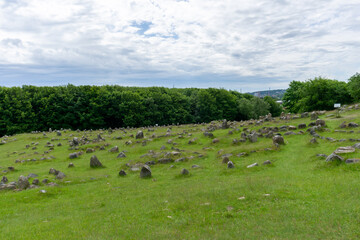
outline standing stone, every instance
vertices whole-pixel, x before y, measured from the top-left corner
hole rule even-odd
[[[228,124],[226,119],[224,119],[221,126],[222,129],[226,129],[229,128]]]
[[[181,175],[189,175],[189,171],[188,170],[184,168],[184,169],[181,170]]]
[[[74,146],[78,146],[80,142],[78,138],[76,137],[74,137],[72,141],[72,142]]]
[[[125,171],[124,170],[120,170],[119,172],[119,176],[126,176],[127,175]]]
[[[235,167],[233,162],[232,161],[228,161],[227,165],[227,169],[228,167],[230,169]]]
[[[136,135],[136,139],[143,139],[144,137],[144,135],[142,131],[138,131]]]
[[[143,166],[140,172],[140,177],[143,178],[150,178],[151,176],[151,170],[149,166],[147,165],[143,165]]]
[[[271,139],[273,140],[273,144],[283,145],[285,144],[284,139],[281,135],[276,135]]]
[[[317,120],[318,116],[318,115],[315,111],[313,113],[312,111],[310,118],[311,116],[311,120]]]
[[[318,143],[316,138],[312,138],[310,141],[311,144],[317,144]]]
[[[19,177],[18,184],[19,189],[23,190],[29,187],[30,185],[29,181],[28,181],[27,177],[26,177],[22,175]]]
[[[57,136],[62,136],[62,133],[59,131],[57,131]]]
[[[250,142],[255,143],[253,142],[257,142],[257,134],[255,133],[251,134],[249,134],[248,137]]]
[[[102,164],[98,159],[96,155],[93,155],[90,159],[90,167],[94,168],[98,167],[102,167]]]

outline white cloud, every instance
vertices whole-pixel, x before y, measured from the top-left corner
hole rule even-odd
[[[268,77],[275,80],[266,83],[266,87],[286,87],[288,80],[304,80],[320,75],[344,80],[359,70],[360,38],[360,20],[358,16],[360,5],[358,1],[309,1],[265,0],[261,1],[239,0],[191,0],[187,1],[165,0],[130,0],[114,1],[108,0],[86,1],[55,0],[45,1],[38,0],[16,1],[8,1],[0,0],[0,62],[3,66],[21,64],[31,67],[49,69],[49,78],[53,72],[49,68],[69,66],[78,68],[77,77],[84,71],[91,69],[104,73],[108,72],[112,81],[127,79],[136,85],[136,79],[179,78],[199,76],[232,76],[240,82],[228,81],[224,78],[215,85],[229,88],[257,84],[261,86],[263,79]],[[204,86],[206,79],[199,77],[198,81],[191,81],[192,86]],[[249,81],[243,80],[249,77]]]

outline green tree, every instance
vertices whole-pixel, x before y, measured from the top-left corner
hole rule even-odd
[[[354,101],[359,101],[360,99],[360,74],[358,73],[356,73],[356,74],[349,78],[348,83],[348,89],[350,94]]]

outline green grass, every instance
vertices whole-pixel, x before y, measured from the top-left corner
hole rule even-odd
[[[339,146],[352,146],[354,142],[335,142],[319,139],[319,144],[309,145],[311,137],[308,133],[303,135],[285,136],[286,144],[278,149],[274,148],[271,139],[261,138],[255,143],[232,144],[232,138],[240,138],[240,131],[228,136],[228,130],[217,130],[213,133],[221,142],[213,144],[212,139],[202,136],[203,124],[172,127],[173,136],[157,138],[143,146],[128,135],[137,133],[137,129],[127,130],[126,134],[119,130],[110,135],[104,131],[105,142],[89,144],[80,148],[94,147],[109,143],[107,150],[82,155],[79,159],[69,159],[68,154],[76,151],[69,149],[68,141],[70,133],[81,138],[83,132],[66,132],[60,138],[54,133],[47,133],[46,138],[41,134],[23,134],[9,137],[8,143],[0,146],[0,158],[1,174],[7,176],[10,181],[17,181],[19,175],[38,174],[40,181],[45,178],[57,183],[59,187],[50,187],[42,185],[38,188],[21,191],[0,191],[0,239],[356,239],[360,238],[360,164],[326,163],[324,159],[317,157],[318,153],[330,154]],[[167,139],[173,139],[184,156],[195,156],[189,161],[151,166],[153,178],[141,179],[138,172],[130,172],[125,163],[147,162],[152,158],[139,158],[150,150],[161,153],[160,146],[165,145],[168,151],[172,151]],[[323,117],[330,131],[320,132],[321,136],[339,139],[360,138],[360,128],[351,134],[334,132],[343,121],[360,123],[360,111],[354,110],[342,114],[340,119]],[[45,155],[56,157],[50,160],[15,164],[16,159],[40,159],[43,152],[47,150],[45,143],[53,138],[62,139],[54,142],[55,150]],[[246,126],[252,129],[258,129],[264,126],[297,125],[304,122],[308,124],[310,119],[297,119],[289,121],[268,122],[261,126]],[[222,154],[232,153],[230,160],[235,163],[235,169],[227,169],[218,153],[220,149],[224,150]],[[105,167],[94,169],[89,167],[90,157],[95,154]],[[126,150],[126,158],[116,158],[117,154],[106,151],[117,144],[121,150]],[[66,178],[58,180],[47,172],[51,167],[66,173]],[[174,134],[182,132],[186,130],[193,135],[178,139]],[[38,149],[32,150],[24,147],[32,142],[39,142]],[[158,135],[165,135],[167,128],[158,128],[154,131]],[[187,176],[180,176],[181,168],[187,168],[191,173]],[[6,173],[1,172],[9,166],[14,166],[17,171]],[[118,171],[125,168],[128,176],[118,177]],[[93,140],[99,131],[95,131],[86,135]],[[346,157],[360,157],[359,150]],[[259,162],[259,167],[245,168],[255,162]],[[189,145],[188,140],[198,137],[195,144]],[[145,136],[149,139],[152,133],[144,129]],[[271,160],[273,165],[261,165],[266,160]],[[75,168],[67,168],[68,162],[74,162]],[[240,152],[248,152],[246,156],[236,157]],[[124,144],[130,139],[134,142],[131,146]],[[122,136],[123,140],[112,140],[117,136]],[[190,167],[195,164],[200,165],[196,170]],[[194,151],[204,155],[200,159]],[[56,146],[57,142],[63,143],[61,147]],[[48,193],[39,193],[44,188]],[[212,148],[204,151],[205,146]],[[264,148],[273,148],[269,152]]]

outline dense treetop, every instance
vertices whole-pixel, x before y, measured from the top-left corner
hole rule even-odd
[[[222,119],[233,120],[246,120],[264,115],[275,109],[274,114],[279,114],[279,110],[270,99],[264,100],[250,95],[223,89],[199,89],[193,88],[183,89],[156,87],[147,87],[95,86],[82,86],[66,85],[68,86],[46,87],[25,86],[19,87],[0,87],[0,135],[40,130],[68,128],[75,129],[91,129],[123,127],[133,127],[155,125],[195,123]]]

